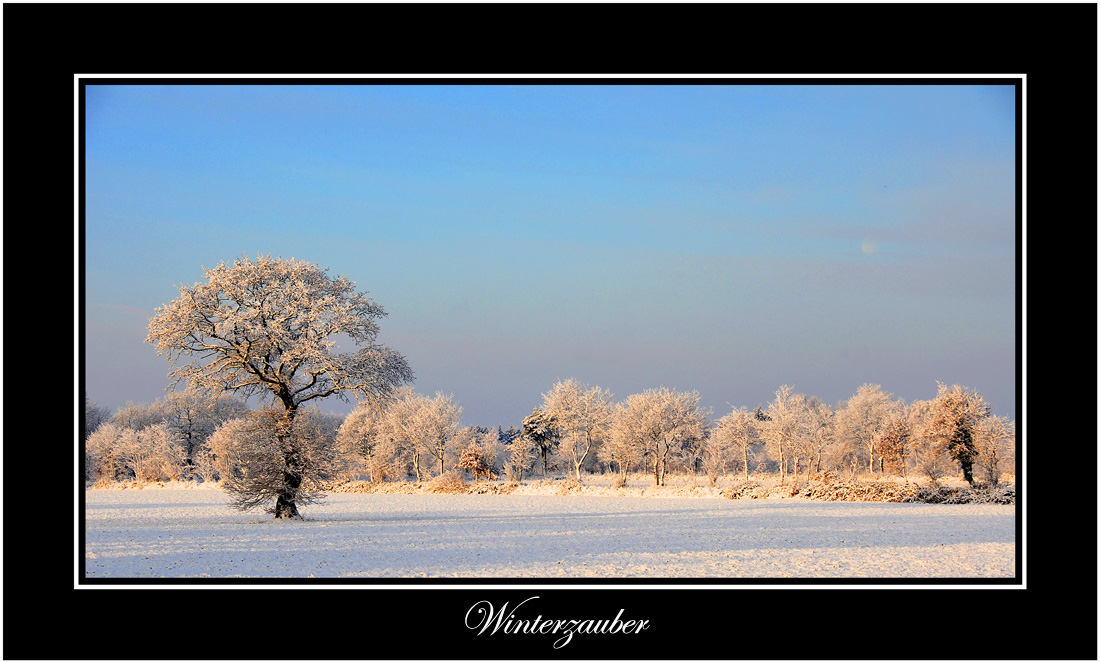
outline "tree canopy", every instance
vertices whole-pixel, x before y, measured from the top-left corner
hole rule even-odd
[[[379,329],[376,320],[387,315],[382,307],[364,294],[355,292],[355,284],[345,277],[331,277],[326,269],[307,262],[261,256],[254,261],[245,256],[230,265],[222,263],[212,269],[203,269],[207,281],[180,287],[180,297],[158,309],[149,324],[147,340],[176,367],[170,374],[174,381],[213,395],[226,391],[277,402],[290,411],[311,400],[333,396],[346,400],[349,392],[359,398],[385,398],[396,386],[413,380],[413,372],[402,355],[375,342]],[[337,340],[349,339],[358,349],[352,352],[339,352]]]

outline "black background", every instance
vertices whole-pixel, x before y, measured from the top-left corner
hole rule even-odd
[[[431,5],[9,4],[3,5],[6,277],[4,467],[4,659],[21,659],[607,659],[996,659],[1097,659],[1096,386],[1097,8],[1095,4],[683,5]],[[32,458],[73,466],[72,436],[61,432],[72,415],[63,404],[72,384],[56,366],[25,367],[19,342],[30,333],[61,335],[57,365],[68,366],[70,309],[58,304],[53,323],[17,313],[40,299],[51,272],[60,273],[62,300],[68,293],[66,256],[70,255],[73,181],[74,74],[167,74],[462,73],[531,74],[544,73],[736,74],[1026,74],[1028,361],[1028,394],[1018,380],[1022,453],[1031,461],[1020,480],[1021,508],[1028,511],[1023,585],[994,583],[980,588],[819,584],[805,589],[758,585],[624,588],[518,588],[513,584],[410,584],[322,589],[299,583],[247,590],[216,586],[73,588],[80,552],[74,546],[76,484],[26,485],[19,479]],[[536,612],[550,618],[609,619],[621,610],[652,625],[639,636],[576,636],[566,648],[554,650],[551,636],[478,636],[462,624],[465,613],[479,600],[513,604],[538,595]],[[1071,407],[1079,423],[1067,429]]]

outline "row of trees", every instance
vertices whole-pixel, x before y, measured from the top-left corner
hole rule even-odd
[[[697,393],[653,388],[615,402],[609,391],[570,380],[557,381],[519,428],[461,426],[462,409],[450,395],[425,396],[408,387],[399,388],[389,400],[365,402],[344,417],[307,410],[288,424],[277,410],[250,411],[242,401],[224,396],[210,401],[193,391],[171,393],[150,405],[129,403],[110,416],[86,401],[86,425],[101,424],[86,440],[86,467],[89,478],[156,480],[193,479],[224,482],[249,505],[265,492],[259,488],[272,478],[255,467],[281,467],[277,460],[293,450],[306,484],[337,478],[382,481],[424,480],[457,469],[518,480],[532,473],[567,470],[581,481],[586,472],[616,472],[622,486],[630,472],[650,472],[655,485],[664,485],[670,470],[705,475],[712,485],[723,475],[738,474],[746,479],[757,468],[786,477],[855,474],[910,476],[914,472],[937,480],[958,471],[971,484],[980,479],[996,484],[1004,472],[1014,470],[1016,423],[994,415],[977,391],[939,384],[936,397],[907,404],[874,385],[862,385],[850,399],[834,407],[783,385],[766,408],[736,408],[714,421]]]
[[[310,462],[309,476],[325,479],[365,477],[372,481],[423,479],[462,467],[462,454],[474,448],[480,462],[470,466],[493,476],[509,472],[510,456],[523,445],[511,443],[521,435],[515,427],[491,429],[479,426],[460,426],[461,409],[450,395],[424,396],[405,386],[381,407],[367,403],[345,416],[304,409],[295,416],[287,431],[282,411],[270,408],[252,410],[243,402],[225,395],[211,402],[193,390],[174,392],[150,404],[129,402],[112,414],[85,398],[85,479],[146,481],[191,480],[222,482],[245,475],[264,436],[276,440],[282,437],[292,441],[293,453]]]
[[[835,471],[864,464],[870,472],[905,471],[915,465],[932,476],[954,461],[971,483],[976,462],[996,481],[1000,464],[1009,462],[1014,434],[1012,423],[994,418],[978,395],[960,387],[945,387],[930,401],[905,405],[874,386],[865,386],[842,407],[832,408],[783,386],[766,410],[735,410],[714,423],[696,394],[656,388],[615,403],[609,391],[570,380],[557,382],[521,426],[507,434],[459,427],[461,409],[448,395],[422,396],[411,389],[413,373],[402,354],[375,342],[385,310],[342,276],[334,277],[316,264],[261,255],[203,269],[205,281],[180,288],[180,297],[157,309],[150,321],[146,340],[175,367],[168,375],[182,394],[149,407],[126,407],[86,438],[86,466],[93,477],[201,477],[222,481],[242,510],[269,505],[276,518],[299,518],[296,503],[313,499],[323,481],[340,471],[364,473],[373,480],[416,478],[457,466],[492,475],[494,467],[517,479],[540,463],[545,473],[553,462],[568,466],[580,481],[584,470],[601,466],[625,474],[638,468],[651,472],[657,485],[678,465],[697,473],[703,467],[712,479],[738,466],[747,475],[751,462],[768,462],[785,479],[790,473]],[[339,423],[307,408],[329,397],[347,400],[352,395],[361,405]],[[247,414],[237,398],[255,397],[271,407]],[[86,401],[86,427],[104,419],[104,413]]]
[[[746,478],[754,467],[775,471],[783,482],[789,475],[858,474],[907,476],[915,471],[937,480],[956,470],[973,486],[978,470],[984,479],[996,485],[1004,471],[1015,471],[1015,422],[992,414],[989,406],[977,392],[958,385],[938,384],[936,397],[907,404],[876,385],[864,384],[850,399],[834,407],[812,396],[796,393],[790,385],[780,387],[766,408],[735,408],[715,422],[700,404],[699,393],[651,388],[615,404],[608,392],[569,380],[557,383],[524,424],[524,431],[546,431],[538,438],[544,450],[560,441],[580,478],[581,464],[592,455],[625,478],[630,471],[651,471],[656,485],[662,485],[671,466],[693,473],[705,471],[712,484],[724,473],[739,472]]]
[[[179,480],[210,476],[210,452],[206,442],[219,426],[227,421],[247,415],[250,411],[247,405],[238,399],[225,395],[210,399],[193,390],[170,393],[151,404],[136,404],[129,402],[111,414],[85,397],[85,471],[88,478],[96,479]]]

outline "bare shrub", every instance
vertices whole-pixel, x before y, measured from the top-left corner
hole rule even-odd
[[[449,494],[463,493],[468,492],[468,487],[465,479],[462,473],[454,471],[448,471],[431,479],[426,485],[425,490],[430,493]]]
[[[564,495],[577,494],[583,492],[583,483],[575,477],[569,477],[561,481],[556,482],[557,492],[560,495]]]
[[[738,481],[720,491],[720,495],[729,499],[755,499],[768,497],[767,490],[760,484],[755,481],[750,480],[748,481]]]
[[[113,479],[106,476],[100,476],[94,483],[92,487],[96,489],[106,489],[115,487],[117,482]]]

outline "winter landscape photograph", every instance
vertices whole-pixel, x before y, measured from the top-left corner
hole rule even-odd
[[[228,80],[207,84],[84,78],[80,90],[83,200],[79,273],[80,351],[76,584],[276,585],[287,582],[411,587],[506,583],[559,586],[788,585],[797,583],[972,586],[1019,585],[1023,543],[1017,497],[1019,293],[1018,136],[1020,90],[1018,79],[820,79],[609,80]]]

